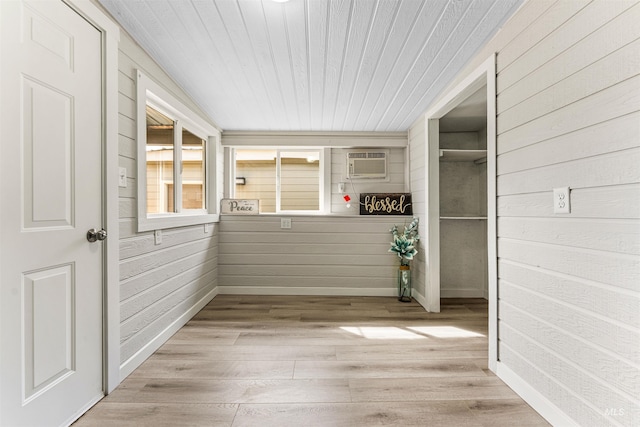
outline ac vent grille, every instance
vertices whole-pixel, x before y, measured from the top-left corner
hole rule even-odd
[[[387,152],[368,152],[360,151],[358,152],[351,152],[347,153],[347,174],[350,179],[387,179]]]

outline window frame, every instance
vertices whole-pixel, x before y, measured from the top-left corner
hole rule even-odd
[[[330,206],[330,185],[331,173],[330,169],[331,157],[331,152],[330,148],[324,147],[302,146],[290,146],[238,146],[230,147],[232,164],[230,168],[230,182],[235,183],[236,173],[236,156],[235,154],[237,149],[276,150],[276,180],[275,184],[276,198],[276,208],[275,212],[261,212],[260,215],[327,215],[327,211]],[[319,210],[281,210],[281,152],[292,152],[290,151],[303,152],[315,152],[319,153],[319,201]],[[231,198],[236,198],[234,183],[230,187],[230,194]]]
[[[217,155],[221,148],[220,131],[205,121],[166,90],[145,75],[137,69],[137,99],[136,104],[137,140],[137,227],[139,232],[210,223],[219,221],[219,195]],[[147,104],[174,121],[174,175],[173,188],[176,193],[175,205],[182,209],[182,172],[181,140],[183,128],[205,141],[204,165],[205,169],[204,196],[206,209],[190,209],[178,212],[160,213],[147,213],[147,162],[146,147],[147,143],[146,112]]]

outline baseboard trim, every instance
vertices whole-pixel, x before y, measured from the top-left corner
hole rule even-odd
[[[486,294],[484,290],[474,289],[447,289],[441,288],[440,295],[441,298],[485,298]]]
[[[304,296],[304,295],[313,296],[397,296],[397,290],[395,287],[387,288],[345,288],[329,287],[325,288],[313,287],[274,287],[252,286],[218,286],[219,295],[281,295]]]
[[[413,288],[411,293],[413,298],[427,311],[427,304],[426,297],[414,289]]]
[[[175,333],[181,328],[196,314],[219,293],[218,287],[215,287],[172,323],[125,362],[120,365],[120,381],[122,381],[138,367]]]
[[[572,427],[578,427],[579,425],[550,401],[503,363],[498,362],[496,372],[497,376],[504,382],[528,404],[550,423],[555,426]]]

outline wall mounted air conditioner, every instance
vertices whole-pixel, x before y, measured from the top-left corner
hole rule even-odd
[[[387,178],[387,152],[381,151],[374,152],[347,152],[347,174],[350,179],[364,179]]]

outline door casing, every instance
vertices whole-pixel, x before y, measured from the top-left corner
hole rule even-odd
[[[103,125],[102,132],[102,143],[103,159],[101,164],[103,183],[102,195],[103,199],[103,224],[108,233],[108,239],[104,241],[103,317],[103,384],[105,395],[114,390],[120,382],[120,362],[119,349],[120,343],[118,260],[119,232],[119,220],[118,201],[119,195],[118,176],[118,48],[120,37],[120,29],[99,6],[88,0],[62,0],[102,33],[102,52],[103,70],[102,93],[103,97],[102,114]]]
[[[440,278],[439,175],[439,119],[455,108],[464,100],[486,85],[487,89],[487,240],[489,309],[488,314],[489,369],[495,372],[497,368],[498,351],[497,239],[496,150],[496,55],[493,54],[450,91],[425,114],[426,138],[425,156],[426,174],[427,225],[429,238],[427,244],[427,269],[425,280],[425,294],[427,312],[440,312]]]

